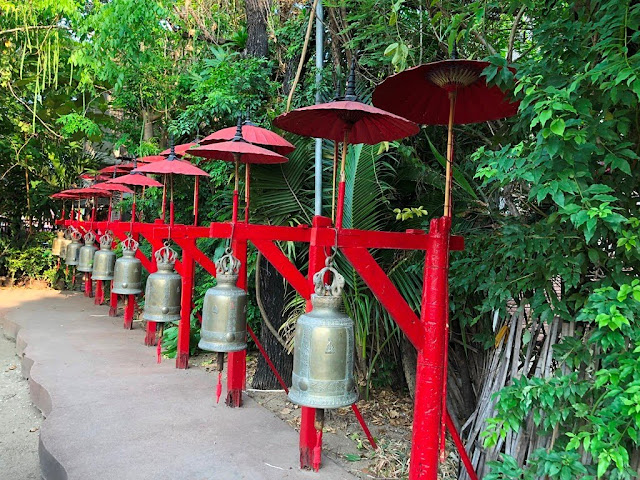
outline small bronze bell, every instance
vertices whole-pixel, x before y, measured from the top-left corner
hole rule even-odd
[[[111,249],[113,237],[109,231],[100,237],[100,250],[94,253],[93,266],[92,279],[104,281],[113,280],[114,276],[114,270],[116,259],[116,254]]]
[[[84,239],[85,245],[80,248],[79,252],[77,270],[81,272],[90,273],[93,271],[93,258],[95,253],[97,249],[95,246],[95,235],[90,231],[85,234]]]
[[[351,405],[357,400],[358,395],[355,389],[354,372],[354,329],[353,320],[339,310],[342,303],[341,293],[344,285],[344,279],[336,270],[329,266],[329,258],[326,267],[314,274],[315,294],[311,296],[312,310],[302,315],[297,321],[294,342],[294,357],[292,383],[288,396],[291,401],[302,406],[323,409],[339,408]],[[332,285],[324,285],[324,277],[327,272],[333,273]]]
[[[247,298],[244,290],[236,286],[240,267],[240,261],[232,255],[231,251],[227,249],[227,253],[216,262],[216,273],[217,285],[207,290],[204,299],[202,318],[201,336],[198,346],[204,350],[218,352],[232,352],[244,350],[246,346],[246,310]]]
[[[145,294],[145,303],[143,315],[144,320],[161,323],[171,322],[180,320],[181,302],[181,294],[182,278],[174,270],[175,261],[177,260],[177,253],[165,243],[164,247],[155,252],[155,256],[158,270],[149,276],[147,280]]]
[[[64,236],[61,243],[60,250],[60,258],[64,261],[66,262],[67,248],[68,246],[71,242],[70,236],[71,230],[69,229],[64,232]]]
[[[65,234],[63,230],[58,230],[52,244],[52,248],[51,252],[53,256],[60,256]]]
[[[81,247],[80,241],[82,237],[81,233],[77,230],[73,230],[70,235],[71,235],[71,243],[67,247],[66,253],[65,260],[66,265],[73,266],[78,265],[78,259],[79,251]]]
[[[136,295],[142,293],[141,282],[141,270],[142,266],[140,260],[134,257],[139,244],[132,237],[128,237],[125,241],[122,242],[123,248],[123,256],[117,259],[114,268],[114,275],[112,293],[126,295]]]

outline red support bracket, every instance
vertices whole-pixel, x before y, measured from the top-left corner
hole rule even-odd
[[[132,325],[133,319],[135,312],[135,308],[136,302],[135,295],[127,295],[127,297],[124,315],[124,322],[123,327],[128,330],[132,329]]]
[[[84,292],[84,296],[87,297],[91,298],[93,295],[93,290],[91,273],[85,273]]]
[[[194,280],[194,262],[192,254],[196,248],[194,239],[184,239],[176,242],[182,247],[181,275],[182,279],[181,302],[181,315],[178,327],[178,341],[176,357],[176,368],[180,369],[184,369],[188,368],[188,364],[190,348],[190,325]]]
[[[274,267],[293,287],[304,299],[309,300],[312,291],[307,280],[299,271],[295,266],[277,246],[272,241],[261,239],[252,239],[252,242],[256,247]]]
[[[423,343],[423,334],[420,320],[398,291],[391,281],[367,249],[354,247],[342,247],[341,250],[352,265],[388,312],[400,327],[411,342],[419,350]]]
[[[104,298],[103,281],[101,280],[96,280],[95,298],[94,303],[96,305],[100,305],[104,302]]]
[[[112,292],[113,286],[113,281],[111,281],[110,288],[110,305],[109,316],[112,317],[117,317],[118,305],[118,294]]]
[[[232,352],[228,353],[227,390],[226,405],[232,407],[240,407],[242,404],[242,391],[246,384],[246,349],[238,352]],[[232,247],[234,256],[240,260],[241,264],[237,286],[245,290],[247,289],[247,242],[243,240],[232,240]]]

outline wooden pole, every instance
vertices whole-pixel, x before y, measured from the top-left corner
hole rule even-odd
[[[450,107],[449,112],[448,133],[447,148],[447,154],[446,171],[445,180],[444,217],[451,217],[451,169],[453,161],[453,126],[456,97],[456,91],[451,91],[449,94]]]

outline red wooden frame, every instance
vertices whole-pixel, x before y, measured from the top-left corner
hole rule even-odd
[[[198,238],[230,238],[234,255],[243,262],[237,286],[247,289],[246,265],[248,241],[260,251],[307,302],[310,310],[310,296],[313,290],[312,275],[323,267],[326,253],[337,246],[418,351],[418,359],[410,474],[410,480],[436,480],[439,459],[444,443],[444,425],[450,430],[466,467],[473,479],[477,478],[470,461],[447,413],[444,400],[446,389],[444,370],[447,344],[449,251],[465,249],[463,238],[450,235],[451,218],[445,217],[432,220],[429,232],[410,230],[403,232],[376,232],[353,229],[333,228],[330,218],[315,216],[311,226],[292,227],[220,222],[212,223],[207,227],[183,225],[167,225],[158,220],[153,224],[122,222],[85,222],[74,220],[60,220],[58,224],[86,230],[111,231],[122,241],[130,231],[134,238],[144,237],[156,251],[165,239],[170,238],[182,248],[182,260],[175,265],[182,278],[182,314],[179,322],[177,368],[188,368],[191,311],[194,282],[194,269],[196,262],[215,277],[215,264],[195,245]],[[424,282],[420,315],[416,314],[369,252],[372,248],[379,249],[425,250]],[[302,407],[300,436],[300,467],[318,469],[322,434],[315,429],[315,409]],[[229,354],[227,381],[227,406],[241,406],[246,372],[245,351]],[[289,241],[309,243],[309,271],[305,277],[274,242]],[[156,270],[156,265],[138,250],[136,254],[149,274]],[[155,325],[149,321],[145,343],[149,345],[155,336]],[[112,294],[112,313],[115,298]]]

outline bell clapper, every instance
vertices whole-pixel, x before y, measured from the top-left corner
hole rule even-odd
[[[219,403],[222,391],[222,374],[224,366],[224,352],[217,352],[217,364],[218,376],[216,390],[216,403]]]

